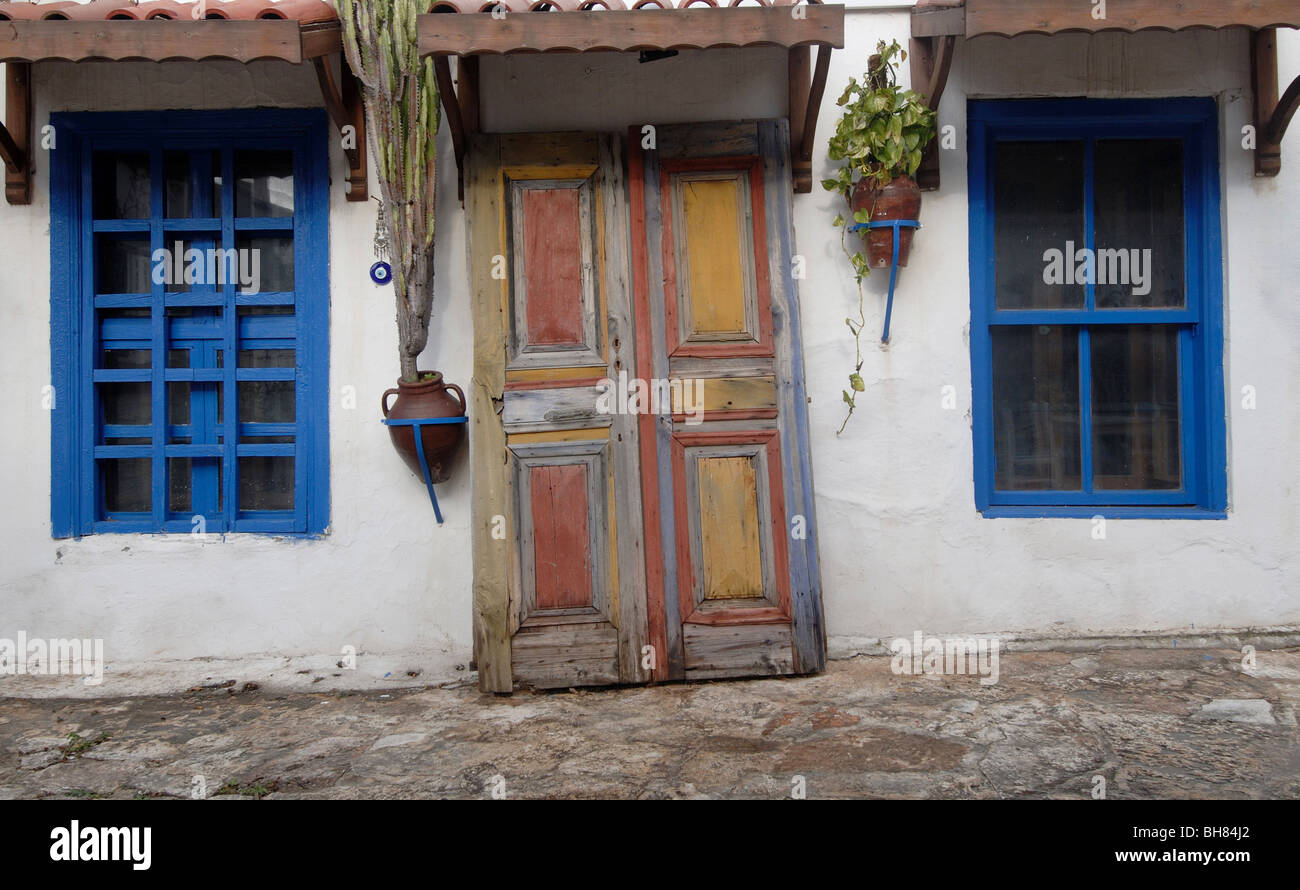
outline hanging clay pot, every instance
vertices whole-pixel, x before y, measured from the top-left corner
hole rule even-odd
[[[442,373],[436,372],[420,372],[418,382],[399,381],[397,388],[386,390],[381,399],[384,416],[390,420],[414,420],[463,416],[466,412],[465,395],[459,386],[444,382]],[[423,449],[433,484],[448,481],[450,463],[465,436],[465,422],[420,425]],[[389,433],[394,446],[407,465],[418,478],[424,479],[415,442],[415,427],[410,425],[389,425]],[[389,408],[389,396],[395,394],[398,398]]]
[[[921,192],[915,180],[907,176],[898,176],[878,190],[871,181],[859,180],[852,191],[850,203],[853,211],[865,210],[871,213],[870,222],[897,220],[918,220],[921,206]],[[890,226],[859,230],[866,244],[869,264],[872,268],[889,268],[892,256],[893,230]],[[902,268],[907,265],[914,229],[909,227],[899,229],[900,240],[898,264]]]

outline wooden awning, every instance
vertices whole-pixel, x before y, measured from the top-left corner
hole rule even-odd
[[[365,113],[353,77],[338,76],[330,56],[341,55],[341,30],[334,9],[324,0],[210,0],[199,2],[108,0],[33,3],[0,1],[0,60],[6,63],[6,116],[0,127],[0,154],[5,166],[5,195],[10,204],[30,203],[32,166],[31,63],[48,60],[83,61],[145,60],[150,61],[223,59],[244,62],[269,59],[294,63],[311,62],[315,68],[327,109],[339,130],[351,127],[343,149],[348,162],[347,197],[354,202],[367,200]]]
[[[760,6],[717,5],[716,0],[682,0],[676,8],[665,0],[641,0],[632,8],[606,6],[607,0],[556,0],[528,3],[510,0],[495,4],[478,0],[439,0],[432,13],[419,18],[419,41],[422,55],[471,55],[533,52],[656,51],[761,46],[793,47],[819,45],[844,47],[844,6],[816,3],[795,5],[789,0],[773,0]],[[498,9],[498,13],[446,15],[446,11],[479,12]]]
[[[844,7],[815,0],[749,0],[754,6],[741,6],[739,0],[614,0],[435,0],[430,13],[419,17],[418,30],[420,54],[433,56],[458,164],[463,158],[466,135],[476,130],[479,115],[478,56],[531,53],[616,52],[669,53],[686,50],[773,46],[789,51],[789,112],[795,191],[810,192],[812,139],[827,77],[831,49],[844,47]],[[460,58],[459,90],[453,84],[447,59],[454,54]],[[813,46],[819,47],[815,67],[810,53]]]
[[[792,167],[795,191],[807,194],[811,189],[812,143],[828,70],[831,49],[844,46],[844,7],[805,0],[757,0],[758,6],[739,6],[740,0],[728,0],[729,6],[709,0],[649,0],[634,0],[630,9],[617,0],[436,0],[430,13],[418,18],[420,53],[433,56],[458,166],[462,162],[468,134],[477,131],[479,113],[478,56],[528,53],[617,52],[667,52],[775,45],[788,51],[789,97]],[[459,85],[453,84],[447,57],[460,57]],[[812,63],[811,46],[818,46],[816,64]]]
[[[1295,0],[1129,0],[1105,0],[1103,17],[1100,4],[1078,0],[920,0],[912,14],[912,36],[927,37],[950,35],[970,38],[987,35],[1011,37],[1023,34],[1055,34],[1067,32],[1134,31],[1153,29],[1175,31],[1191,28],[1245,27],[1255,29],[1278,27],[1300,27],[1300,3]]]
[[[932,107],[937,105],[955,39],[997,36],[1006,38],[1029,34],[1048,35],[1076,32],[1124,31],[1244,28],[1251,30],[1251,70],[1254,89],[1255,171],[1258,176],[1276,176],[1281,168],[1281,142],[1300,102],[1300,76],[1284,91],[1279,91],[1276,43],[1277,27],[1300,28],[1300,0],[1105,0],[1104,5],[1076,0],[919,0],[912,13],[913,82],[938,82],[939,90],[930,95]],[[929,152],[919,178],[923,187],[938,188],[937,159]],[[917,69],[918,57],[929,60],[929,68]],[[931,78],[928,73],[943,70],[944,77]]]
[[[325,0],[208,0],[202,3],[150,0],[137,5],[128,0],[92,0],[88,3],[62,2],[36,3],[0,1],[0,62],[30,62],[61,59],[70,61],[139,59],[150,61],[224,59],[246,62],[261,59],[277,59],[295,63],[340,51],[340,28],[333,9]]]

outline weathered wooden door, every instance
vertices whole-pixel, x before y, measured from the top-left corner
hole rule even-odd
[[[639,378],[669,381],[697,398],[666,416],[643,416],[639,428],[648,555],[648,590],[651,645],[668,656],[656,666],[655,678],[705,678],[815,672],[824,667],[824,642],[800,340],[787,127],[784,120],[632,129],[629,133],[631,206]]]
[[[472,148],[467,194],[471,224],[471,261],[475,295],[475,371],[473,393],[476,652],[483,688],[507,692],[515,681],[541,688],[642,682],[651,677],[641,666],[646,624],[640,486],[634,417],[600,411],[598,383],[630,365],[633,346],[627,255],[628,230],[623,151],[616,135],[541,134],[481,137]]]
[[[478,136],[470,146],[466,187],[475,327],[475,371],[471,389],[475,586],[475,652],[482,689],[506,693],[516,682],[541,687],[813,672],[824,667],[824,649],[795,286],[786,126],[781,122],[658,127],[656,148],[643,150],[637,130],[625,150],[621,135],[547,134]]]

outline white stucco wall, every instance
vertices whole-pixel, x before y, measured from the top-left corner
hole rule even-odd
[[[900,278],[889,346],[876,344],[888,276],[875,274],[867,283],[866,391],[844,436],[834,436],[854,347],[843,323],[857,297],[831,221],[840,200],[818,189],[794,200],[797,243],[809,264],[801,295],[825,608],[832,649],[914,631],[1065,637],[1300,625],[1300,510],[1293,496],[1300,474],[1289,444],[1300,439],[1295,281],[1300,280],[1300,137],[1287,140],[1280,178],[1257,181],[1237,135],[1251,108],[1246,34],[1203,32],[982,39],[959,45],[939,121],[957,126],[959,148],[942,153],[942,191],[927,193],[911,262]],[[971,444],[965,128],[966,97],[1003,95],[1215,95],[1222,109],[1230,518],[1223,521],[1110,521],[1105,541],[1094,540],[1087,519],[983,519],[974,509]],[[375,402],[397,373],[391,292],[368,281],[375,207],[344,200],[342,154],[331,146],[331,524],[320,540],[119,535],[52,541],[49,518],[49,417],[40,404],[49,369],[49,167],[39,159],[32,205],[0,205],[0,374],[0,416],[8,418],[0,464],[0,636],[103,637],[115,692],[214,678],[336,685],[452,678],[471,652],[468,466],[438,492],[448,523],[437,528],[423,488],[393,455]],[[484,127],[492,130],[619,129],[634,123],[784,115],[785,59],[777,49],[688,54],[650,64],[612,55],[484,59]],[[42,64],[36,66],[36,126],[55,111],[321,105],[311,68],[283,64],[174,63]],[[455,170],[444,126],[434,318],[425,363],[464,383],[471,371],[464,212],[455,196]],[[827,174],[824,143],[836,117],[835,98],[849,75],[860,74],[878,39],[908,36],[907,11],[889,8],[849,13],[846,48],[834,54],[819,126],[814,181]],[[1300,38],[1281,35],[1283,83],[1300,73]],[[330,668],[345,644],[363,653],[355,673]],[[1242,411],[1235,395],[1247,383],[1258,388],[1258,410]],[[941,389],[955,386],[958,409],[942,410]],[[357,409],[341,408],[344,386],[356,387]]]

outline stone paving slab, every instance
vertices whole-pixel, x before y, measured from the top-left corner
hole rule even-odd
[[[1249,674],[1234,650],[1128,649],[1099,651],[1002,653],[999,683],[983,686],[972,676],[897,676],[884,656],[837,661],[816,677],[490,696],[473,687],[412,689],[392,692],[279,694],[234,686],[173,696],[94,700],[0,699],[0,798],[191,798],[197,790],[214,799],[486,797],[496,793],[515,798],[787,798],[801,775],[808,798],[1090,798],[1097,776],[1104,776],[1108,798],[1300,798],[1300,650],[1260,651]]]

